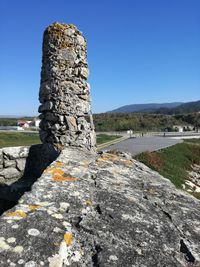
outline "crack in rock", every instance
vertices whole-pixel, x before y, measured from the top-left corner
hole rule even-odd
[[[99,254],[102,250],[101,246],[97,244],[96,246],[95,244],[95,249],[96,253],[92,256],[93,267],[100,267]]]
[[[102,211],[100,205],[98,203],[97,206],[95,208],[96,212],[101,215],[102,215]]]
[[[195,258],[190,251],[187,246],[184,242],[182,238],[180,241],[180,253],[181,251],[184,255],[186,260],[187,261],[191,263],[194,263],[195,262]]]

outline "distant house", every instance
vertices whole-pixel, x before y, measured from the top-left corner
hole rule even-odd
[[[17,126],[19,126],[23,128],[28,128],[31,126],[29,125],[30,121],[19,120],[17,123]]]
[[[180,125],[175,125],[174,124],[173,129],[178,132],[183,132],[184,130],[184,126]]]
[[[35,118],[31,121],[19,120],[17,124],[19,126],[25,128],[39,128],[40,120],[36,118]]]
[[[188,131],[192,131],[194,127],[190,125],[174,125],[173,128],[175,131],[180,132]]]

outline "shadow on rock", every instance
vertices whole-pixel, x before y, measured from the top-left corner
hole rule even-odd
[[[49,165],[58,157],[59,153],[51,144],[43,144],[39,145],[35,145],[31,146],[29,150],[29,154],[27,158],[23,176],[17,181],[10,185],[4,185],[0,186],[0,215],[7,210],[11,208],[16,205],[18,201],[21,197],[26,191],[30,191],[32,186],[37,179],[41,176],[43,172],[47,167]]]

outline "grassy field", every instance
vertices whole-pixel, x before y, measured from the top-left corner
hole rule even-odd
[[[107,142],[112,141],[116,139],[123,137],[121,136],[112,135],[102,134],[98,134],[97,137],[97,145],[99,145]]]
[[[200,139],[189,139],[181,143],[171,147],[166,148],[156,152],[145,152],[138,155],[135,158],[148,166],[152,169],[158,171],[160,174],[169,179],[174,183],[176,187],[181,188],[184,181],[188,176],[187,171],[191,170],[191,164],[200,164]],[[200,193],[193,193],[198,198],[200,198]]]
[[[40,139],[39,138],[39,134],[37,133],[30,133],[12,132],[0,132],[0,148],[4,147],[15,146],[28,146],[41,143]],[[98,145],[106,142],[114,140],[121,137],[122,136],[108,135],[104,134],[101,134],[97,135],[97,143]]]
[[[30,133],[12,132],[0,132],[0,148],[4,147],[15,146],[27,146],[35,144],[37,144],[41,143],[38,133]]]
[[[200,139],[185,139],[185,141],[183,142],[188,143],[199,144],[200,146]]]

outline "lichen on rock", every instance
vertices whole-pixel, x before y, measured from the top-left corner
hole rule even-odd
[[[188,194],[176,189],[171,182],[125,153],[102,153],[98,156],[95,152],[95,136],[90,109],[90,88],[86,81],[89,72],[87,66],[85,40],[75,26],[56,23],[47,28],[44,34],[43,49],[43,60],[40,93],[41,130],[40,135],[44,144],[29,149],[29,157],[31,164],[27,160],[26,176],[34,178],[40,177],[33,185],[30,191],[25,193],[14,207],[0,216],[0,267],[18,266],[33,267],[45,266],[56,267],[76,266],[81,267],[95,266],[102,267],[152,267],[200,267],[200,216],[199,201]],[[11,161],[5,165],[13,165],[13,151],[8,151],[5,156],[0,149],[0,169],[4,162],[4,156]],[[24,163],[20,161],[16,161],[16,168],[20,169]],[[62,148],[61,154],[56,150],[55,146]]]
[[[88,150],[95,151],[96,145],[96,141],[93,122],[91,114],[90,93],[90,88],[87,82],[87,80],[89,73],[87,61],[86,41],[79,30],[73,25],[54,23],[45,30],[43,40],[43,55],[41,76],[40,95],[39,99],[40,99],[41,104],[38,111],[42,113],[40,116],[42,120],[40,126],[40,136],[43,143],[49,143],[57,145],[61,148],[68,146],[72,146],[85,148]]]
[[[0,219],[0,266],[7,267],[7,260],[17,265],[20,260],[24,260],[24,267],[34,261],[35,266],[40,266],[41,258],[44,266],[107,266],[126,267],[133,266],[137,267],[162,266],[179,267],[188,266],[199,267],[200,261],[199,229],[200,223],[199,201],[191,196],[175,188],[170,181],[164,178],[144,165],[130,158],[120,154],[112,154],[104,153],[98,156],[91,152],[73,147],[64,149],[59,156],[43,174],[34,185],[31,192],[26,192],[16,207],[2,215]],[[57,183],[52,178],[57,173],[62,176],[69,176],[79,178],[73,182],[67,179]]]

